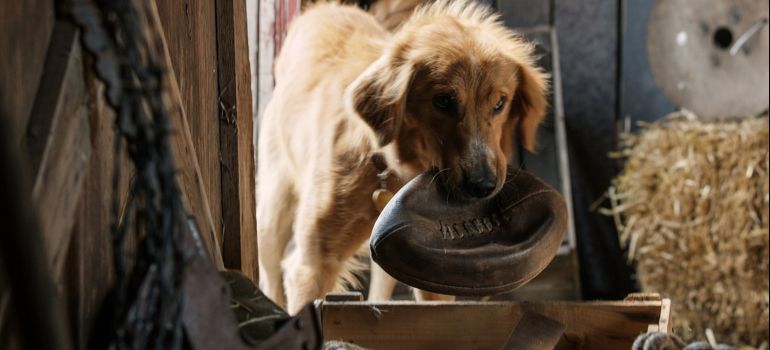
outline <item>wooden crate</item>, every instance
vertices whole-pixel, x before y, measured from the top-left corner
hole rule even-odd
[[[501,349],[525,311],[534,311],[561,322],[567,327],[556,349],[630,349],[633,342],[638,335],[652,331],[670,332],[670,300],[661,298],[656,294],[631,294],[624,301],[590,302],[427,302],[396,301],[381,303],[371,303],[363,301],[359,293],[332,294],[319,304],[325,340],[341,340],[372,349]]]

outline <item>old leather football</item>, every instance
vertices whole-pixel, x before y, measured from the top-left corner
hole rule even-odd
[[[431,173],[422,174],[405,185],[386,206],[374,226],[370,244],[372,259],[393,277],[413,287],[437,293],[468,296],[494,295],[511,291],[531,280],[547,266],[556,254],[564,236],[567,226],[567,211],[564,199],[557,191],[530,173],[510,167],[506,183],[497,195],[489,199],[467,202],[453,200]]]

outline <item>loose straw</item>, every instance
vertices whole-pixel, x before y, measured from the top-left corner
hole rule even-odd
[[[712,330],[717,341],[737,345],[767,348],[768,336],[768,207],[769,203],[768,166],[768,117],[712,121],[702,121],[686,113],[677,113],[658,123],[643,125],[640,134],[622,136],[622,148],[612,156],[626,159],[625,168],[607,193],[611,208],[599,209],[615,218],[622,245],[628,249],[629,261],[635,263],[641,288],[645,291],[657,292],[672,299],[675,331],[686,340],[704,339],[707,329]]]

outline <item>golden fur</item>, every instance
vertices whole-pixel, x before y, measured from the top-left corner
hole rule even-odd
[[[388,185],[393,192],[417,174],[433,169],[452,192],[469,199],[492,196],[505,182],[505,167],[513,154],[516,136],[526,148],[534,149],[536,129],[545,114],[547,76],[533,64],[533,47],[509,30],[485,7],[468,0],[440,0],[419,9],[392,34],[372,16],[354,7],[330,3],[313,5],[293,22],[275,66],[276,87],[260,124],[257,216],[260,269],[260,287],[268,296],[294,314],[306,303],[342,286],[339,282],[350,270],[348,263],[367,240],[378,214],[370,197],[378,187],[377,169],[370,163],[371,152],[382,151],[395,177]],[[371,299],[389,298],[393,283],[384,279],[382,270],[374,268]],[[492,181],[493,192],[476,193],[467,189],[478,177]],[[422,298],[441,297],[423,293]]]
[[[431,0],[378,0],[373,2],[368,12],[372,14],[382,26],[391,31],[395,29],[406,21],[411,15],[415,8],[424,3],[427,3]]]

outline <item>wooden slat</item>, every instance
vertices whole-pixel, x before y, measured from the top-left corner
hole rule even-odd
[[[503,348],[505,350],[516,350],[520,349],[537,350],[553,350],[557,345],[563,336],[565,328],[561,323],[537,313],[527,311],[521,317]]]
[[[179,88],[182,103],[195,147],[198,162],[202,171],[201,176],[205,189],[212,220],[218,241],[222,242],[222,231],[221,227],[222,217],[221,208],[220,149],[219,130],[217,76],[217,27],[214,1],[164,0],[156,2],[171,61]]]
[[[324,298],[324,301],[329,302],[355,301],[364,301],[363,293],[356,291],[347,291],[345,292],[339,292],[327,293]]]
[[[256,238],[255,169],[253,123],[251,93],[251,72],[249,63],[246,18],[246,5],[244,0],[218,0],[216,4],[217,14],[217,27],[219,99],[222,194],[222,199],[223,235],[223,257],[226,268],[239,269],[254,281],[258,279],[258,267]]]
[[[24,145],[34,179],[32,197],[37,207],[47,255],[51,265],[55,283],[60,283],[77,207],[91,151],[90,127],[88,122],[85,87],[83,77],[82,55],[77,38],[76,29],[71,23],[64,21],[56,21],[51,45],[46,56],[45,67],[28,126]]]
[[[672,332],[671,313],[671,299],[666,298],[661,301],[662,305],[660,315],[658,322],[658,331],[661,332],[670,334]]]
[[[157,8],[154,1],[150,1],[148,29],[155,32],[162,44],[165,64],[167,68],[163,83],[167,88],[167,104],[170,109],[169,116],[171,125],[177,132],[170,137],[170,143],[178,171],[178,181],[188,210],[194,217],[211,259],[217,269],[224,269],[220,245],[213,222],[204,183],[201,174],[201,169],[196,156],[196,148],[190,130],[175,73],[170,57]],[[154,40],[156,36],[150,36],[150,40]]]
[[[116,136],[114,125],[114,113],[107,105],[104,99],[104,85],[88,70],[85,77],[89,99],[89,117],[93,138],[93,151],[78,210],[70,251],[67,286],[68,290],[70,317],[76,349],[87,349],[88,341],[96,316],[109,288],[114,284],[114,274],[110,227],[113,192],[114,140]],[[127,191],[129,166],[123,166],[119,189],[122,199]]]
[[[46,0],[27,0],[23,1],[0,1],[0,54],[0,103],[6,110],[6,118],[10,119],[15,139],[14,144],[19,144],[28,120],[43,69],[47,50],[54,23],[54,1]]]
[[[501,302],[480,303],[476,302],[436,303],[395,302],[373,304],[366,302],[321,302],[321,313],[325,340],[344,340],[370,349],[453,349],[457,348],[500,349],[506,341],[525,311],[536,312],[560,322],[566,326],[566,330],[556,349],[582,348],[587,349],[629,349],[637,335],[647,331],[649,324],[658,324],[662,306],[660,301],[639,302],[605,302],[583,303],[556,302],[552,303],[517,303]]]

